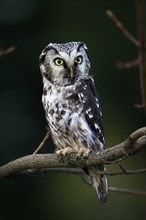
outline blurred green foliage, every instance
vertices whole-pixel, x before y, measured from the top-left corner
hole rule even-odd
[[[41,75],[39,71],[38,58],[43,48],[50,42],[84,41],[88,46],[92,64],[91,74],[94,76],[102,104],[106,141],[108,147],[124,140],[130,133],[146,124],[146,118],[143,110],[134,109],[134,104],[141,102],[139,83],[139,71],[138,67],[124,70],[118,69],[114,66],[116,60],[127,61],[136,58],[137,54],[137,48],[122,35],[105,13],[108,9],[112,10],[134,36],[137,36],[136,18],[135,11],[135,0],[130,0],[126,1],[120,0],[59,0],[51,0],[46,1],[40,0],[0,0],[0,23],[1,27],[0,48],[4,49],[14,45],[16,46],[16,51],[6,56],[1,57],[0,62],[0,155],[1,165],[21,156],[31,154],[39,144],[46,132],[46,121],[41,102],[42,86],[42,82]],[[26,179],[26,178],[9,179],[0,183],[0,220],[16,219],[67,220],[129,220],[146,219],[146,198],[124,195],[113,193],[109,193],[108,202],[104,205],[100,204],[97,198],[95,191],[83,182],[79,176],[71,174],[51,173],[43,177]],[[109,185],[144,190],[146,185],[146,175],[131,175],[129,176],[121,176],[109,177]],[[126,160],[121,164],[128,169],[136,169],[146,166],[145,157],[146,150],[142,150],[139,154]],[[54,148],[51,139],[47,143],[43,152],[52,152]],[[107,166],[109,170],[119,169],[117,165],[112,166]]]

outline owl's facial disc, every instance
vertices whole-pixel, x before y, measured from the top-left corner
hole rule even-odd
[[[40,56],[40,67],[42,75],[44,80],[47,80],[52,83],[61,86],[74,84],[77,80],[84,79],[89,76],[88,75],[90,67],[90,63],[87,52],[87,49],[83,43],[79,42],[70,42],[72,43],[58,44],[54,44],[50,43],[42,52]]]

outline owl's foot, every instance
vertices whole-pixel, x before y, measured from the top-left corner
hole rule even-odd
[[[89,149],[85,147],[81,147],[77,155],[78,160],[80,158],[87,158],[90,152],[90,150]]]
[[[70,147],[66,147],[66,148],[56,151],[57,156],[62,157],[63,157],[67,154],[69,154],[73,152],[75,152],[74,148]]]

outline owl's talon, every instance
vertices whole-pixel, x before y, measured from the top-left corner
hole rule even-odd
[[[85,147],[81,147],[77,155],[77,159],[82,158],[87,159],[90,152],[90,150],[89,149]]]
[[[64,157],[67,155],[65,154],[69,154],[76,151],[71,147],[66,147],[66,148],[56,151],[57,156],[60,157]]]

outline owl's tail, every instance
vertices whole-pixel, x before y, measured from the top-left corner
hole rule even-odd
[[[100,175],[99,176],[98,171],[103,171],[105,170],[103,165],[99,165],[98,167],[95,167],[88,169],[88,175],[93,186],[96,191],[97,194],[100,201],[104,203],[105,203],[107,198],[108,188],[107,179],[105,175]]]

